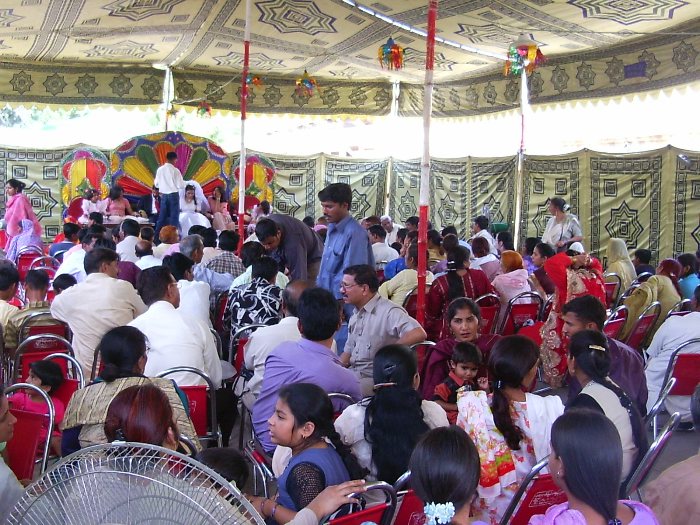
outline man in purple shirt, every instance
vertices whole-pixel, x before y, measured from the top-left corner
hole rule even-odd
[[[648,394],[646,379],[644,372],[644,363],[641,354],[623,343],[606,336],[611,359],[611,364],[609,376],[629,397],[636,405],[642,415],[646,414],[646,406]],[[588,295],[571,300],[562,307],[562,317],[564,324],[562,331],[564,338],[570,338],[581,330],[593,330],[602,331],[606,316],[605,306],[595,297]],[[582,389],[575,377],[568,376],[569,386],[569,399],[571,399]]]
[[[298,305],[299,328],[303,339],[299,341],[280,343],[266,359],[261,390],[253,409],[252,420],[255,434],[266,451],[273,452],[275,447],[270,440],[268,422],[274,411],[279,389],[285,385],[304,382],[316,384],[329,393],[336,392],[348,394],[357,402],[361,399],[359,380],[353,372],[343,367],[338,358],[331,350],[334,335],[340,324],[340,305],[329,291],[319,288],[309,288],[301,294]]]

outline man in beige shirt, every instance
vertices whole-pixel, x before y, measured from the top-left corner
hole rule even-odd
[[[340,287],[344,302],[355,306],[355,312],[349,320],[348,338],[340,359],[343,364],[350,367],[359,377],[363,396],[372,395],[374,386],[373,375],[373,357],[379,349],[389,344],[402,344],[410,346],[426,339],[426,333],[419,323],[414,319],[401,307],[377,294],[379,283],[374,268],[369,265],[356,265],[345,268]]]
[[[0,325],[4,333],[7,332],[9,320],[20,310],[15,306],[8,303],[15,296],[19,280],[19,273],[15,265],[6,260],[0,262]]]
[[[90,377],[94,358],[94,353],[103,335],[111,328],[126,325],[136,317],[146,311],[146,307],[130,283],[117,279],[119,256],[115,251],[107,248],[95,248],[85,256],[85,264],[87,276],[85,281],[69,288],[55,298],[51,306],[51,313],[54,318],[66,322],[73,333],[72,343],[76,358],[81,365],[86,377]]]
[[[25,281],[25,296],[27,303],[23,308],[15,312],[14,314],[8,321],[4,337],[6,347],[11,348],[15,348],[18,344],[19,331],[26,318],[35,313],[49,313],[50,305],[46,298],[50,283],[50,278],[45,270],[36,269],[28,271]],[[45,325],[58,323],[46,319],[42,319],[40,324]],[[34,324],[33,320],[28,323]]]

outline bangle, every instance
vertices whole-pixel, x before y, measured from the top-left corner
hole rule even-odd
[[[274,520],[275,518],[276,511],[278,506],[279,506],[279,503],[276,502],[273,508],[271,513],[270,518]]]

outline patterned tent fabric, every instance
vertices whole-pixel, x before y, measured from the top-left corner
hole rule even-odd
[[[548,219],[547,198],[558,196],[566,200],[583,225],[585,247],[605,259],[609,237],[623,237],[629,248],[644,247],[652,250],[654,261],[685,252],[694,252],[700,244],[700,153],[669,147],[654,151],[616,155],[585,150],[561,156],[525,157],[522,184],[520,226],[521,238],[541,235]],[[319,155],[308,157],[286,157],[269,155],[276,167],[274,204],[277,210],[300,219],[307,215],[319,217],[322,212],[316,194],[329,182],[348,182],[354,191],[353,215],[358,218],[387,212],[400,224],[417,211],[419,171],[419,161],[392,159],[361,160]],[[517,157],[498,158],[433,159],[430,218],[437,229],[452,223],[466,237],[471,221],[487,207],[494,221],[514,224],[516,212]],[[12,177],[23,180],[46,237],[51,238],[59,232],[62,208],[60,162],[71,150],[31,150],[0,147],[0,184]],[[0,212],[4,211],[4,196],[0,194]],[[229,165],[236,156],[229,156],[226,161]]]
[[[0,15],[0,101],[62,105],[87,104],[150,105],[160,102],[164,73],[150,66],[164,63],[173,67],[177,101],[195,106],[193,99],[207,98],[215,109],[238,109],[239,99],[245,0],[95,0],[80,2],[72,0],[3,0]],[[634,2],[493,0],[488,2],[443,1],[439,5],[437,36],[484,53],[479,54],[438,42],[436,49],[435,76],[437,86],[434,107],[437,115],[460,115],[504,109],[517,103],[518,82],[503,77],[501,71],[509,43],[523,33],[532,35],[549,59],[529,80],[534,102],[572,99],[633,92],[689,82],[699,77],[698,55],[700,3],[681,0],[638,0]],[[391,108],[391,82],[402,82],[401,114],[419,114],[426,43],[421,35],[388,24],[367,10],[421,30],[426,25],[426,0],[359,0],[365,11],[342,0],[253,0],[250,71],[263,79],[263,86],[254,88],[249,111],[332,114],[387,114]],[[395,72],[380,68],[376,51],[390,36],[405,49],[404,68]],[[295,95],[294,80],[306,70],[318,80],[319,93],[310,98]]]

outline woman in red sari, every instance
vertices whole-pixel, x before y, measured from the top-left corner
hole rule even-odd
[[[432,284],[426,298],[426,331],[430,340],[437,341],[450,337],[450,330],[444,314],[450,302],[459,297],[467,297],[475,300],[482,295],[490,293],[497,294],[485,273],[480,270],[469,269],[469,259],[470,253],[468,249],[462,246],[458,246],[447,254],[447,273],[435,279]],[[499,301],[494,299],[491,305],[497,305]]]
[[[586,295],[590,295],[596,297],[605,305],[606,297],[602,266],[599,260],[585,253],[569,255],[576,252],[567,251],[548,258],[544,264],[544,268],[550,279],[554,282],[555,290],[552,309],[549,316],[540,329],[540,334],[542,338],[541,349],[541,359],[543,367],[545,381],[554,388],[560,387],[567,369],[567,349],[562,337],[563,321],[560,316],[563,305],[573,299]]]

